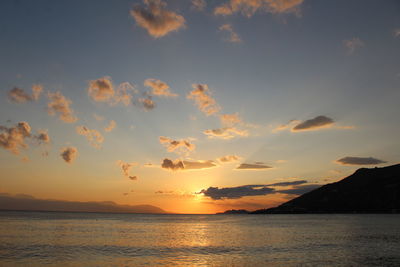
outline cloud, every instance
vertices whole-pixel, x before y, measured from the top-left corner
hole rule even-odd
[[[8,97],[10,101],[17,103],[23,103],[39,99],[41,92],[42,94],[43,87],[40,85],[33,85],[32,88],[32,94],[30,94],[26,93],[23,89],[16,87],[15,87],[8,92]]]
[[[342,158],[337,160],[336,163],[344,165],[373,165],[385,163],[387,162],[385,161],[371,157],[344,157]]]
[[[66,163],[72,163],[74,161],[78,154],[78,151],[76,147],[65,147],[61,149],[61,154],[60,154],[62,158],[63,158]]]
[[[296,125],[300,123],[300,121],[296,120],[290,120],[287,124],[283,124],[279,125],[272,130],[272,132],[276,132],[285,130],[291,128]]]
[[[164,145],[167,149],[168,152],[173,152],[178,149],[178,152],[183,152],[181,151],[186,150],[186,152],[195,150],[196,146],[193,144],[188,140],[183,140],[185,139],[179,140],[174,140],[167,137],[161,136],[159,138],[160,143]]]
[[[205,9],[206,5],[207,5],[205,0],[193,0],[191,1],[192,5],[192,9],[200,11],[203,11]]]
[[[400,28],[396,29],[393,31],[394,38],[395,37],[397,37],[395,38],[400,37]]]
[[[144,85],[151,88],[152,90],[151,95],[160,96],[171,97],[175,97],[179,95],[170,92],[169,88],[170,88],[168,84],[160,80],[154,79],[147,79],[144,81]]]
[[[298,131],[313,130],[317,129],[330,127],[334,124],[334,120],[328,117],[324,116],[316,116],[318,117],[301,122],[298,124],[293,128],[292,127],[292,131]]]
[[[235,162],[240,160],[240,157],[235,155],[228,155],[221,157],[217,159],[219,162],[224,163],[228,163]]]
[[[99,102],[106,102],[110,100],[114,97],[115,93],[115,91],[110,77],[104,77],[96,80],[93,80],[89,81],[89,85],[87,89],[89,97],[91,97],[94,101]]]
[[[167,158],[163,160],[161,167],[165,169],[169,169],[174,171],[182,169],[184,169],[183,161],[177,160],[175,162]]]
[[[275,183],[271,184],[266,185],[268,186],[287,186],[300,185],[308,182],[305,180],[298,180],[296,181],[280,182]]]
[[[111,132],[116,126],[116,122],[114,120],[110,120],[109,124],[104,129],[105,132]]]
[[[248,131],[246,130],[240,130],[234,127],[224,127],[226,128],[213,129],[209,129],[202,132],[210,138],[233,139],[232,138],[239,136],[243,137],[248,136]]]
[[[231,15],[238,12],[245,16],[250,17],[258,10],[260,9],[267,12],[274,13],[299,13],[299,6],[302,4],[303,0],[229,0],[223,4],[218,6],[214,9],[214,15]]]
[[[222,188],[214,187],[210,187],[206,189],[201,190],[200,193],[204,194],[204,195],[209,197],[214,200],[229,199],[236,199],[241,198],[247,196],[258,196],[272,194],[276,191],[274,189],[263,185],[243,185],[245,186],[231,187]]]
[[[192,84],[193,90],[187,96],[188,99],[192,99],[195,100],[196,104],[200,110],[208,116],[213,114],[219,111],[220,109],[214,98],[211,97],[210,92],[210,91],[207,84]]]
[[[320,187],[322,186],[319,184],[308,184],[306,185],[301,185],[295,186],[295,187],[290,189],[278,190],[277,193],[289,194],[300,195],[304,194]]]
[[[97,114],[93,114],[93,116],[97,121],[101,121],[105,119],[104,117]]]
[[[34,136],[34,137],[39,143],[40,144],[46,144],[50,143],[50,137],[47,132],[48,131],[43,130],[39,130],[41,131],[38,131],[38,135]]]
[[[365,45],[363,41],[358,38],[354,38],[347,40],[343,40],[343,44],[347,49],[348,54],[350,54],[354,53],[356,49],[363,47]]]
[[[104,142],[104,138],[100,132],[96,130],[87,128],[86,126],[77,126],[76,128],[76,132],[80,135],[81,135],[85,136],[91,145],[96,148],[100,148],[102,143]]]
[[[152,97],[147,95],[146,97],[140,98],[139,97],[139,102],[146,111],[148,111],[154,109],[156,105],[155,106],[155,102],[152,99]]]
[[[50,100],[47,104],[47,111],[50,116],[58,115],[61,120],[67,123],[73,123],[77,121],[78,119],[74,114],[74,112],[70,105],[72,101],[61,94],[61,92],[56,92],[54,93],[48,92],[46,97]]]
[[[242,42],[241,38],[239,36],[233,29],[231,24],[224,24],[218,28],[220,31],[224,31],[228,33],[229,37],[225,39],[226,41],[234,43],[238,43]]]
[[[131,180],[137,180],[137,176],[134,176],[130,175],[130,171],[137,163],[134,162],[130,163],[119,160],[117,163],[121,168],[124,176],[130,179]]]
[[[217,166],[214,161],[210,160],[206,160],[202,161],[203,160],[195,161],[187,161],[177,160],[173,161],[167,158],[163,160],[161,167],[165,169],[168,169],[173,171],[182,170],[195,170],[212,168]]]
[[[185,171],[186,170],[190,170],[205,169],[212,168],[217,166],[214,161],[210,160],[207,160],[203,161],[183,161]]]
[[[4,148],[14,154],[18,155],[21,149],[25,149],[29,146],[25,143],[26,139],[31,138],[31,129],[30,125],[26,122],[22,122],[17,123],[14,127],[8,127],[0,125],[0,147]]]
[[[128,106],[132,104],[132,101],[133,95],[137,93],[133,85],[132,85],[128,82],[124,82],[119,85],[117,89],[114,97],[111,102],[108,103],[112,104],[116,104],[120,103],[120,102],[126,106]]]
[[[273,167],[263,164],[265,163],[260,162],[256,162],[252,164],[250,163],[243,163],[239,165],[236,169],[243,170],[259,170],[270,169]]]
[[[173,31],[177,31],[185,26],[185,21],[184,17],[174,12],[170,11],[165,8],[167,5],[166,3],[160,0],[143,0],[143,2],[147,7],[143,7],[139,5],[135,5],[133,9],[130,12],[131,15],[135,20],[137,24],[147,30],[148,34],[155,38],[159,38],[164,36]]]
[[[242,185],[242,186],[221,188],[215,187],[210,187],[206,189],[201,190],[198,194],[203,194],[209,197],[214,200],[229,199],[236,199],[248,196],[260,196],[278,193],[285,194],[289,194],[300,195],[308,192],[317,188],[322,185],[316,184],[306,184],[308,181],[302,180],[295,181],[281,182],[270,184]],[[286,189],[280,189],[278,190],[271,187],[278,187],[291,187]]]
[[[242,122],[240,117],[239,117],[238,113],[233,113],[235,114],[223,114],[219,116],[222,124],[226,126],[231,126]]]
[[[39,84],[36,84],[32,86],[32,97],[34,100],[38,100],[39,99],[41,94],[43,90],[43,86]]]

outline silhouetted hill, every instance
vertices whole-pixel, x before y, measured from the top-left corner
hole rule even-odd
[[[157,207],[149,205],[137,205],[133,206],[127,205],[120,205],[110,201],[100,202],[78,202],[58,200],[51,200],[37,199],[28,195],[18,195],[14,196],[6,194],[0,194],[0,210],[14,210],[37,211],[59,211],[82,212],[96,212],[119,213],[166,213],[165,211]]]
[[[325,185],[321,187],[291,200],[277,207],[273,208],[254,211],[253,214],[276,213],[400,213],[400,164],[396,165],[380,168],[371,168],[373,169],[362,168],[358,170],[353,174],[335,183]]]

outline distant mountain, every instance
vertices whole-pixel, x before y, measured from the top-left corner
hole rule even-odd
[[[325,185],[291,200],[275,208],[265,209],[254,211],[253,214],[280,213],[400,213],[400,164],[381,168],[374,168],[370,169],[364,168],[359,169],[353,174],[335,183]]]
[[[219,214],[249,214],[250,212],[246,210],[242,209],[237,209],[239,210],[233,209],[232,210],[228,210],[224,212],[216,213]]]
[[[0,194],[0,210],[13,210],[36,211],[59,211],[82,212],[94,212],[117,213],[166,213],[166,211],[151,205],[136,205],[132,206],[128,205],[120,205],[110,201],[102,202],[78,202],[58,200],[37,199],[28,195],[18,195]]]

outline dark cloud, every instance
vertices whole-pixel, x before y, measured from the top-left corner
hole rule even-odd
[[[135,5],[133,9],[130,13],[135,20],[138,25],[146,29],[149,34],[150,35],[156,38],[162,37],[173,31],[177,31],[181,28],[185,26],[185,21],[184,17],[174,12],[170,11],[165,8],[167,4],[160,0],[143,0],[143,2],[147,7],[143,7],[139,5]]]
[[[61,154],[60,154],[62,158],[63,158],[66,163],[72,163],[74,161],[78,154],[78,151],[76,147],[65,147],[61,149]]]
[[[155,102],[153,101],[151,96],[148,95],[142,98],[139,98],[139,102],[146,111],[151,110],[155,108]]]
[[[286,194],[299,195],[306,193],[317,188],[322,185],[316,184],[305,184],[308,182],[304,180],[299,180],[297,181],[280,182],[278,183],[268,184],[246,185],[242,186],[221,188],[215,187],[211,187],[201,190],[197,195],[201,193],[215,200],[226,199],[236,199],[248,196],[259,196],[278,193]],[[287,189],[282,189],[278,190],[274,188],[272,188],[276,186],[283,187],[290,187]]]
[[[247,185],[243,186],[233,187],[222,188],[214,187],[210,187],[199,192],[213,199],[213,200],[226,199],[236,199],[247,196],[257,196],[271,194],[275,192],[275,189],[262,185]]]
[[[50,137],[47,132],[48,131],[40,130],[36,136],[33,137],[41,144],[46,144],[50,143]]]
[[[311,191],[320,187],[322,186],[319,184],[308,184],[306,185],[302,185],[294,186],[296,187],[289,189],[275,191],[278,193],[288,194],[301,195]]]
[[[266,165],[262,162],[256,162],[252,164],[250,163],[243,163],[239,165],[236,169],[254,170],[258,170],[269,169],[273,167]]]
[[[386,163],[386,161],[385,161],[371,157],[346,157],[339,159],[336,161],[338,164],[347,165],[372,165]]]
[[[171,160],[166,158],[166,159],[163,160],[161,167],[167,169],[173,170],[174,171],[182,169],[184,169],[184,166],[182,161],[178,160],[174,162]]]
[[[96,80],[89,81],[88,92],[88,94],[94,101],[99,102],[104,102],[108,101],[114,97],[115,91],[110,77],[104,77]]]
[[[301,122],[295,126],[292,130],[293,131],[313,130],[320,128],[327,127],[331,127],[334,122],[334,120],[328,117],[324,116],[316,116],[318,117]]]

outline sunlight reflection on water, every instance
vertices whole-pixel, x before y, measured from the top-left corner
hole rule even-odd
[[[0,266],[26,265],[33,266],[213,266],[327,266],[400,266],[400,215],[150,215],[37,212],[0,212]]]

